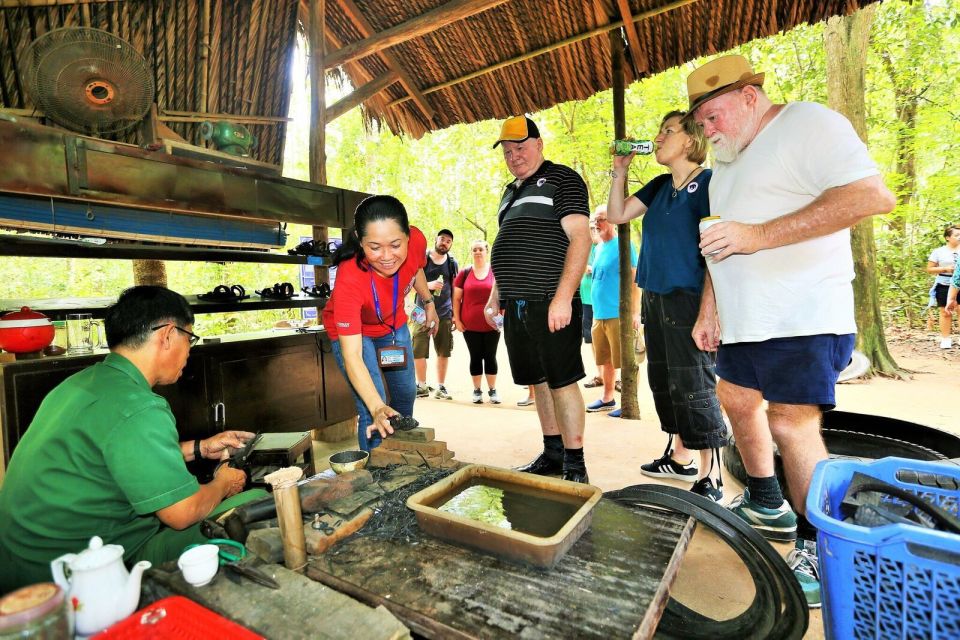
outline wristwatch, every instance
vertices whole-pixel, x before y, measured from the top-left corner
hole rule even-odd
[[[422,302],[423,305],[432,304],[434,303],[432,296],[429,298],[423,299]]]

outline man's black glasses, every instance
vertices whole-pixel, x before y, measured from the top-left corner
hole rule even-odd
[[[171,323],[159,325],[157,326],[151,327],[150,331],[155,331],[171,325],[178,331],[183,333],[187,335],[189,339],[189,346],[191,347],[196,345],[201,339],[201,337],[191,332],[176,325]]]

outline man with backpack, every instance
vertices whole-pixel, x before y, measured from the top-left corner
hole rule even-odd
[[[453,399],[445,387],[447,367],[453,344],[453,324],[452,293],[454,280],[459,270],[456,259],[449,254],[454,238],[452,231],[443,228],[437,234],[434,248],[427,251],[427,263],[424,269],[429,289],[433,292],[435,308],[439,318],[439,328],[433,339],[434,345],[437,355],[437,374],[438,386],[434,393],[437,399]],[[413,351],[417,385],[417,397],[429,397],[431,389],[426,382],[427,360],[429,356],[430,338],[429,327],[421,326],[415,329],[413,339]],[[417,295],[415,304],[422,305],[422,299]]]

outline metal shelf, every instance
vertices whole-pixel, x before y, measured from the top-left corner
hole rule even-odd
[[[155,245],[139,245],[123,243],[97,244],[91,242],[46,238],[25,237],[14,235],[0,235],[0,255],[34,257],[107,259],[142,259],[174,261],[239,262],[330,266],[330,257],[293,255],[251,250],[198,248]]]
[[[54,320],[65,320],[66,314],[77,313],[90,313],[96,318],[103,318],[107,308],[115,302],[116,298],[50,298],[46,299],[10,299],[0,300],[0,309],[7,311],[19,309],[23,306],[28,306],[33,310],[41,312]],[[211,313],[317,307],[322,309],[328,299],[297,296],[287,300],[262,299],[255,293],[243,301],[222,303],[199,300],[196,295],[185,296],[195,314]]]

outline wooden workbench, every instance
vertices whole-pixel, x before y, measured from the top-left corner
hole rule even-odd
[[[626,507],[604,498],[595,508],[591,527],[552,571],[514,564],[421,534],[409,543],[384,542],[369,537],[353,536],[324,555],[311,557],[307,576],[374,606],[383,605],[416,633],[428,638],[579,638],[651,638],[668,599],[669,589],[695,525],[685,516],[651,509]]]

